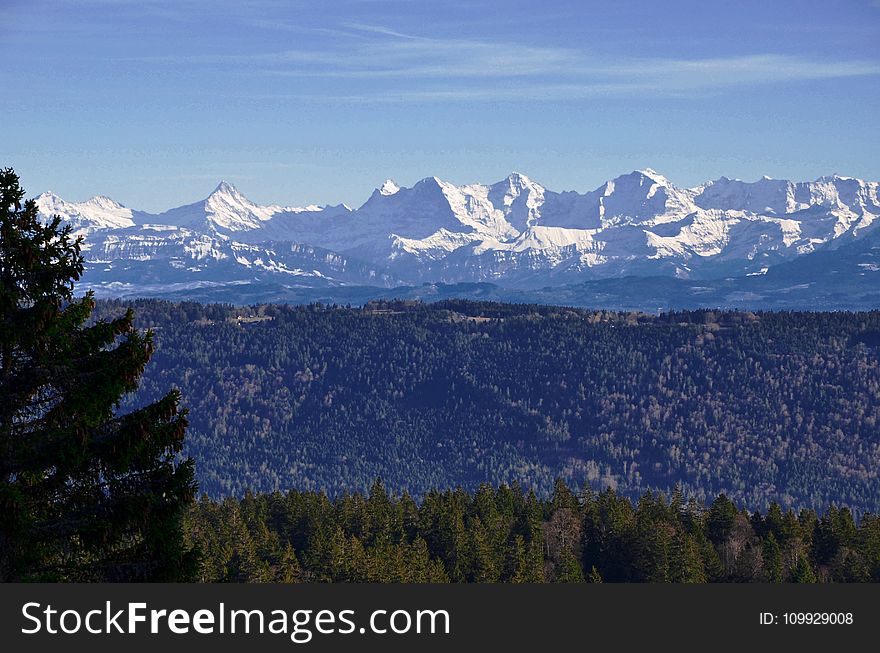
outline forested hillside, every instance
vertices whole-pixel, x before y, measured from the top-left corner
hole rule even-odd
[[[880,517],[867,515],[858,526],[849,510],[832,508],[820,516],[811,510],[784,511],[774,502],[765,513],[742,511],[725,496],[716,497],[709,506],[687,499],[677,490],[669,497],[648,493],[635,504],[611,490],[577,494],[559,481],[549,499],[541,500],[517,484],[495,488],[482,484],[473,495],[461,490],[428,493],[419,504],[408,495],[391,497],[381,483],[375,483],[368,494],[346,494],[331,501],[324,493],[307,492],[273,493],[215,502],[205,498],[192,508],[186,523],[190,541],[202,554],[201,581],[266,582],[584,582],[849,582],[880,581]]]
[[[823,509],[832,504],[850,506],[857,514],[880,509],[880,313],[763,313],[699,311],[650,316],[531,306],[448,301],[430,305],[398,302],[370,304],[363,308],[273,305],[243,308],[141,300],[134,304],[139,324],[155,328],[157,348],[136,401],[152,400],[171,386],[178,386],[191,412],[186,451],[195,458],[201,489],[214,497],[275,490],[364,491],[379,476],[390,489],[420,497],[432,489],[518,482],[546,497],[558,475],[576,487],[611,488],[633,498],[652,488],[668,491],[679,482],[685,494],[707,502],[722,492],[752,509],[763,509],[774,499],[784,507]],[[125,305],[106,301],[97,309],[104,317],[120,313]]]

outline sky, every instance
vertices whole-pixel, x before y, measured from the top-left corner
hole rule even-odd
[[[0,0],[0,166],[13,166],[31,196],[49,189],[74,202],[102,193],[136,209],[156,211],[204,198],[224,178],[254,201],[290,205],[347,203],[358,207],[386,177],[408,186],[429,175],[459,183],[492,183],[517,170],[553,190],[591,191],[604,181],[636,169],[654,168],[682,187],[723,176],[753,180],[763,175],[804,181],[835,173],[880,181],[880,0],[636,1],[577,2],[369,0]]]

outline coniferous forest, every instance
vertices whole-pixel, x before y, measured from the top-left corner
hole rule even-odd
[[[880,510],[880,313],[765,313],[700,311],[652,315],[457,301],[426,304],[403,302],[369,304],[363,308],[264,305],[247,308],[145,300],[132,303],[98,302],[97,317],[110,318],[133,306],[138,326],[153,328],[156,349],[134,402],[154,401],[171,387],[179,388],[190,413],[185,450],[195,461],[200,490],[214,498],[289,489],[326,491],[331,498],[346,492],[364,492],[380,477],[392,493],[408,492],[418,500],[434,489],[519,483],[546,498],[558,476],[574,488],[611,489],[635,501],[648,490],[669,493],[678,484],[685,495],[708,504],[721,493],[752,510],[766,510],[774,500],[784,508],[825,510],[832,505],[849,506],[856,516]]]
[[[495,488],[482,484],[473,494],[459,490],[427,493],[419,504],[406,494],[395,498],[377,481],[368,494],[344,494],[331,501],[324,492],[278,492],[216,502],[205,497],[192,508],[185,522],[189,542],[201,555],[200,580],[243,582],[663,582],[690,583],[721,582],[880,582],[880,517],[866,514],[858,526],[849,509],[830,508],[823,516],[806,509],[796,513],[772,503],[766,512],[745,512],[722,494],[707,507],[675,490],[669,498],[648,492],[635,503],[613,491],[574,493],[560,480],[549,497],[542,500],[517,484]]]

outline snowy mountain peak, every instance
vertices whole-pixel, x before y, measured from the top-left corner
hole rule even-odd
[[[503,185],[512,190],[519,191],[527,189],[533,189],[544,188],[523,174],[515,171],[510,174],[501,182],[500,182],[494,186]]]
[[[54,215],[60,215],[62,219],[73,227],[75,233],[80,234],[100,229],[126,228],[134,225],[133,212],[112,199],[102,196],[96,196],[82,203],[68,202],[52,192],[48,191],[41,194],[35,200],[39,213],[46,219]]]
[[[44,213],[48,214],[57,207],[64,206],[68,204],[58,195],[51,191],[47,191],[42,193],[34,199],[40,211]]]
[[[526,176],[517,172],[513,172],[504,179],[488,187],[489,188],[490,198],[497,202],[507,203],[513,198],[515,198],[524,193],[542,193],[544,188],[530,179]],[[508,200],[502,200],[505,196]]]
[[[445,182],[442,181],[439,177],[435,176],[430,176],[424,178],[417,182],[416,186],[428,186],[433,187],[442,188]]]
[[[76,212],[73,206],[64,201],[61,197],[51,191],[46,191],[35,198],[35,202],[40,213],[47,217],[57,214],[61,214],[64,219],[69,212]]]
[[[856,181],[862,184],[866,183],[861,180],[850,176],[846,176],[835,173],[833,174],[819,177],[816,181],[820,183],[826,183],[838,181]]]
[[[231,233],[257,229],[267,220],[283,209],[276,206],[261,206],[250,201],[228,182],[222,180],[210,195],[204,200],[172,209],[158,215],[149,216],[149,222],[153,224],[181,227],[209,234],[227,236]]]
[[[212,195],[231,195],[237,197],[241,197],[241,194],[236,187],[224,180],[221,180],[211,194]]]
[[[647,179],[654,183],[665,186],[671,186],[673,185],[668,178],[651,168],[645,168],[643,169],[634,171],[630,176],[636,176]]]
[[[393,180],[389,178],[379,187],[379,193],[384,196],[388,196],[393,195],[400,191],[400,186]]]
[[[84,202],[83,205],[101,208],[109,210],[124,209],[125,207],[111,198],[101,195],[96,195]]]

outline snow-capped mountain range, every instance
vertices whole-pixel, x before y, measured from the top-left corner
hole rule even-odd
[[[414,283],[490,281],[508,287],[536,287],[626,275],[668,275],[688,279],[764,274],[770,266],[816,251],[856,241],[880,226],[879,183],[835,175],[804,183],[765,177],[752,183],[722,177],[693,188],[680,188],[650,168],[620,176],[587,193],[552,191],[517,172],[494,184],[455,185],[431,176],[406,189],[387,179],[359,209],[343,205],[294,207],[256,204],[224,181],[204,200],[155,214],[134,210],[102,195],[76,204],[46,192],[35,199],[43,216],[58,214],[84,237],[88,267],[82,285],[110,295],[219,284],[279,283],[312,286],[355,285],[389,286]]]

